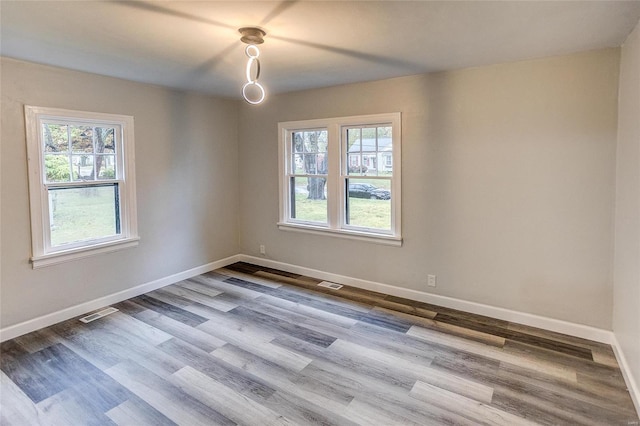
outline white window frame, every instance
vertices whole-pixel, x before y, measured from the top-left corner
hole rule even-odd
[[[279,146],[279,220],[277,224],[280,230],[303,232],[365,241],[394,246],[402,246],[401,218],[401,113],[392,113],[284,122],[278,124]],[[392,153],[393,160],[391,183],[391,230],[384,230],[350,226],[346,224],[346,196],[345,179],[348,175],[349,158],[343,140],[347,127],[382,125],[392,125],[392,138],[393,142]],[[291,134],[296,131],[302,131],[312,129],[326,129],[328,133],[328,173],[326,186],[327,198],[328,220],[326,225],[297,219],[290,217],[291,207],[289,173],[291,169],[292,153]],[[351,178],[358,178],[358,175],[350,175]]]
[[[25,105],[25,118],[29,181],[32,246],[31,261],[34,269],[135,246],[138,244],[137,216],[135,186],[134,120],[132,116],[69,110]],[[56,183],[47,183],[45,179],[43,139],[42,124],[46,122],[58,122],[66,124],[113,126],[119,134],[115,139],[116,175],[114,179],[95,181],[80,181]],[[117,182],[119,195],[120,234],[103,238],[98,238],[60,246],[52,247],[51,242],[49,200],[48,189],[63,188],[70,188],[89,185],[99,185]]]

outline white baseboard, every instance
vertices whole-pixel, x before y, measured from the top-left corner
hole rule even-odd
[[[608,344],[612,344],[612,332],[607,330],[517,311],[463,300],[390,285],[326,272],[258,257],[240,254],[240,260],[245,262],[329,281],[404,298],[419,301],[503,320],[513,322],[586,339]]]
[[[636,409],[638,416],[640,416],[640,388],[638,384],[631,373],[630,374],[631,369],[615,335],[615,333],[612,333],[612,346],[617,360],[623,375],[626,384]]]
[[[148,292],[231,264],[240,261],[240,255],[235,255],[203,265],[131,288],[96,299],[73,306],[17,324],[4,328],[0,329],[0,342],[6,341],[30,332],[35,331],[86,313]]]

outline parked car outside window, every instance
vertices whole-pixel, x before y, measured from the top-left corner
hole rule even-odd
[[[386,189],[378,188],[371,184],[361,183],[353,183],[349,185],[349,197],[358,198],[377,199],[384,200],[388,200],[392,197],[390,191]]]

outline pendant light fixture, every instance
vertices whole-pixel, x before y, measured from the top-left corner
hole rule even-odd
[[[256,27],[243,27],[238,30],[242,36],[241,41],[247,44],[245,52],[248,58],[246,68],[246,82],[242,88],[242,95],[246,102],[254,105],[262,103],[265,98],[265,92],[264,88],[258,81],[260,74],[260,63],[259,58],[260,52],[257,45],[264,43],[263,37],[267,34],[265,31]]]

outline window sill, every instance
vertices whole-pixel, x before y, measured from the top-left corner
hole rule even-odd
[[[139,237],[131,237],[129,238],[93,245],[89,247],[81,247],[32,257],[31,260],[33,268],[34,269],[50,266],[75,260],[99,254],[111,252],[137,246],[140,239]]]
[[[402,247],[402,238],[394,236],[388,235],[373,234],[364,232],[330,229],[322,227],[316,227],[309,225],[303,225],[279,222],[277,225],[280,230],[313,234],[361,241],[378,244],[398,247]]]

